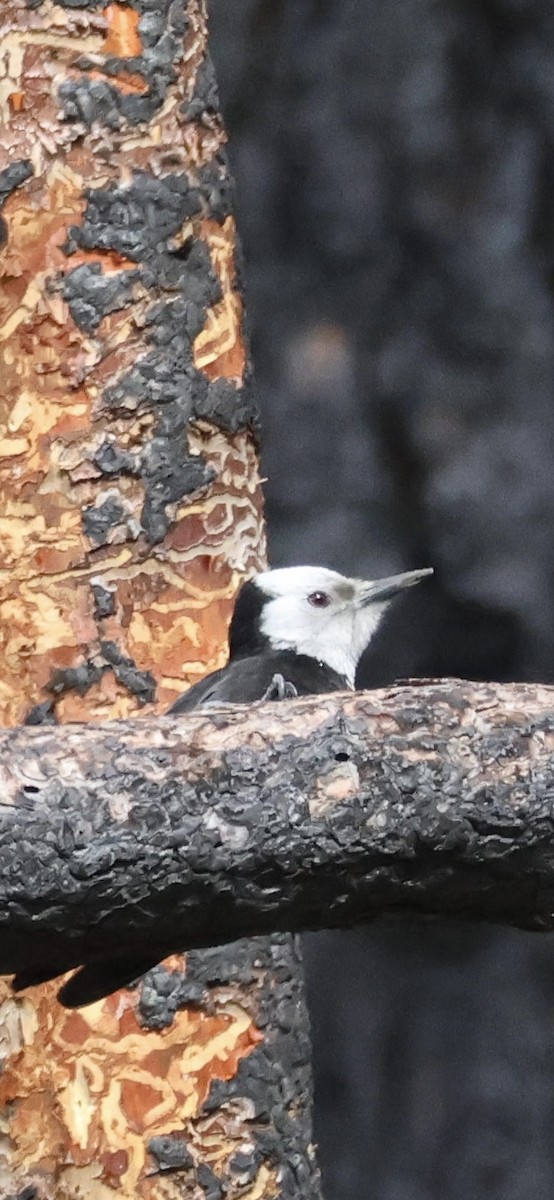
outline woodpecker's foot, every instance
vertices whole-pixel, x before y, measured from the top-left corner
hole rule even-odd
[[[293,684],[285,680],[283,674],[275,673],[269,686],[262,697],[262,701],[278,701],[295,698],[298,695],[297,690]]]

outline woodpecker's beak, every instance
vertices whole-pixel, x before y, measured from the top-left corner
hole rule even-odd
[[[418,583],[423,579],[433,574],[433,568],[422,569],[406,572],[362,585],[359,604],[363,607],[375,603],[387,601],[399,592]]]

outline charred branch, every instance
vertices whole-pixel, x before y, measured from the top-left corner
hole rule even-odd
[[[443,681],[376,691],[170,717],[88,726],[20,728],[0,736],[0,971],[56,974],[79,964],[120,954],[162,956],[177,949],[206,946],[264,932],[342,926],[399,913],[453,914],[537,929],[554,929],[554,689],[531,685],[504,686]]]

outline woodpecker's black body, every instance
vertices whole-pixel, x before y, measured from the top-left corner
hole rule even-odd
[[[278,699],[279,695],[271,696],[271,689],[275,677],[282,677],[285,682],[293,687],[296,695],[326,693],[347,688],[346,680],[324,664],[303,655],[296,655],[291,651],[275,651],[233,661],[195,685],[174,703],[169,712],[173,714],[183,714],[205,704],[214,705],[238,703],[253,703],[262,699]]]
[[[413,571],[374,582],[350,579],[324,568],[295,567],[265,572],[243,586],[236,601],[229,633],[229,663],[192,687],[168,710],[175,715],[189,712],[199,707],[238,703],[249,704],[266,699],[280,699],[353,688],[357,663],[375,631],[390,600],[396,593],[418,582],[432,571]],[[58,998],[69,1007],[78,1007],[95,1001],[140,977],[175,947],[144,946],[144,956],[128,958],[120,950],[113,959],[87,963],[62,987]],[[50,978],[57,972],[39,964],[35,970],[15,978],[15,991]]]

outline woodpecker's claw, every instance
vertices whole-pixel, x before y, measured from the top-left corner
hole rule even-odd
[[[262,697],[262,701],[278,701],[295,698],[298,694],[295,686],[284,678],[283,674],[275,673],[269,686]]]

